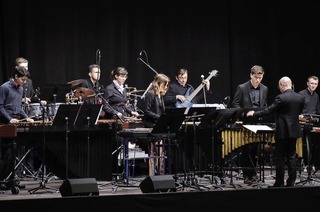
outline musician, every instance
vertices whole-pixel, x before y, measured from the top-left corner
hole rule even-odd
[[[144,112],[144,117],[143,121],[145,127],[149,128],[153,128],[157,121],[160,117],[165,111],[165,106],[163,97],[168,90],[169,85],[170,81],[169,77],[164,74],[157,74],[154,78],[151,89],[146,93],[144,100],[144,104],[143,108]],[[149,150],[149,154],[151,159],[149,159],[149,175],[151,176],[155,175],[155,162],[152,158],[159,152],[162,153],[162,149],[157,149],[155,144],[156,140],[150,143]],[[164,170],[162,169],[164,161],[160,159],[160,164],[157,170],[158,174],[163,174]]]
[[[26,104],[27,104],[31,103],[32,99],[35,93],[32,80],[29,77],[26,82],[26,83],[23,84],[23,97],[22,102]],[[22,66],[26,68],[28,71],[28,60],[26,58],[22,57],[17,57],[15,61],[16,66]]]
[[[267,107],[267,103],[268,87],[261,83],[263,79],[265,72],[262,66],[254,65],[250,71],[250,80],[237,86],[237,87],[232,103],[232,108],[263,108]],[[253,144],[243,146],[242,150],[242,154],[240,156],[240,166],[243,167],[242,171],[243,173],[244,183],[249,184],[256,182],[259,178],[255,169],[257,160],[257,151],[258,147]]]
[[[205,95],[201,88],[201,92],[197,93],[191,101],[186,100],[195,90],[192,85],[188,83],[188,70],[184,68],[180,68],[175,74],[175,80],[170,83],[168,92],[164,96],[164,102],[166,107],[190,107],[194,104],[198,104],[205,103],[206,99],[204,98],[211,93],[210,88],[210,81],[206,79],[201,82],[205,84],[205,89],[206,93]],[[195,153],[194,152],[196,148],[194,147],[195,143],[194,141],[184,141],[183,144],[184,144],[183,148],[187,161],[186,163],[190,168],[194,166],[194,157]],[[181,140],[185,140],[186,136],[182,136]],[[195,136],[190,136],[191,139]]]
[[[105,118],[110,119],[117,117],[123,120],[127,119],[131,117],[135,117],[140,116],[138,112],[134,111],[132,107],[130,107],[129,101],[127,97],[127,92],[125,88],[124,89],[124,84],[128,77],[128,71],[123,67],[117,67],[111,71],[111,75],[112,83],[111,83],[107,86],[105,92],[103,96],[104,103],[103,104],[103,111],[105,111]]]
[[[314,116],[319,115],[320,115],[320,105],[319,96],[316,90],[318,86],[319,81],[319,77],[312,75],[314,76],[309,76],[306,83],[307,87],[297,93],[301,94],[303,96],[305,101],[303,111],[299,118],[302,123],[305,123],[304,128],[303,135],[304,133],[303,139],[305,144],[307,144],[306,141],[306,135],[309,134],[308,139],[309,137],[309,147],[305,146],[303,155],[305,155],[308,157],[304,157],[304,162],[309,164],[307,165],[310,165],[319,164],[320,160],[318,154],[319,150],[319,146],[317,143],[319,142],[312,142],[317,140],[317,137],[314,135],[309,133],[311,129],[306,124],[307,122],[313,124],[317,122],[319,123],[319,118],[314,118]],[[309,150],[307,149],[311,149],[311,151]],[[306,115],[308,114],[309,116]]]
[[[88,88],[95,91],[96,94],[100,93],[101,91],[101,86],[99,82],[101,74],[101,70],[99,65],[95,64],[91,64],[88,68],[88,76],[89,76],[85,81],[80,84],[80,87]],[[94,98],[90,98],[86,100],[87,103],[96,104],[100,104],[99,97],[98,95],[94,95],[96,96]]]
[[[275,133],[275,153],[276,175],[276,179],[274,185],[271,187],[283,187],[285,184],[285,166],[287,163],[288,169],[288,177],[286,181],[286,187],[294,186],[296,181],[297,171],[296,143],[297,139],[302,137],[302,131],[299,120],[299,116],[302,112],[304,105],[304,98],[299,94],[295,92],[292,88],[292,82],[289,77],[285,76],[280,79],[278,84],[281,94],[277,95],[271,105],[263,110],[257,111],[249,111],[246,116],[260,117],[271,114],[275,114],[275,122],[276,126]]]
[[[194,87],[191,85],[187,83],[188,79],[188,70],[183,68],[181,68],[176,72],[175,77],[175,81],[171,83],[170,84],[168,92],[167,92],[163,98],[164,98],[165,106],[170,107],[178,107],[187,100],[187,97],[194,91]],[[204,103],[205,99],[203,92],[200,92],[192,99],[190,104],[195,103]],[[205,84],[206,91],[210,93],[210,81],[206,79],[201,82]]]
[[[21,104],[23,96],[23,85],[27,80],[30,75],[28,70],[24,67],[20,66],[16,66],[12,78],[11,78],[0,86],[0,124],[6,124],[10,123],[12,124],[19,123],[23,119],[29,122],[33,122],[34,120],[28,117],[24,110],[22,108]],[[2,145],[8,141],[2,138],[0,148],[1,146],[1,159],[4,160],[4,166],[0,170],[0,174],[2,179],[10,174],[11,168],[10,163],[11,159],[10,154],[11,156],[11,148],[4,148],[7,147]]]
[[[307,83],[307,88],[304,89],[298,92],[300,94],[305,97],[305,102],[303,110],[303,114],[315,114],[320,115],[320,103],[318,94],[315,90],[317,89],[319,81],[319,78],[316,76],[309,76],[306,85]],[[299,117],[302,118],[304,117]]]

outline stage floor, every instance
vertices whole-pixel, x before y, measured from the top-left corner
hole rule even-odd
[[[273,185],[274,181],[275,171],[270,167],[265,167],[264,178],[262,178],[263,172],[261,175],[261,181],[255,184],[249,185],[244,183],[240,173],[232,170],[232,179],[231,176],[231,171],[225,172],[223,177],[219,177],[212,174],[207,174],[181,173],[174,175],[170,175],[173,177],[175,184],[176,192],[187,192],[210,191],[245,190],[261,189]],[[0,190],[0,200],[32,199],[55,198],[63,198],[59,190],[64,181],[53,175],[46,177],[42,178],[42,176],[36,179],[27,177],[19,179],[20,181],[20,185],[25,185],[25,188],[20,188],[18,194],[14,194],[9,190]],[[149,176],[144,175],[140,175],[123,180],[121,175],[116,175],[119,180],[107,181],[96,181],[99,193],[99,196],[118,195],[122,195],[143,194],[140,188],[140,183]],[[296,183],[296,187],[315,187],[320,186],[320,172],[315,170],[309,173],[305,170],[299,171]]]

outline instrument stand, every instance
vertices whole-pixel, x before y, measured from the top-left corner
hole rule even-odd
[[[201,123],[203,125],[211,126],[213,129],[218,128],[216,129],[220,128],[229,127],[230,131],[230,143],[231,153],[230,174],[230,179],[229,184],[224,183],[226,181],[222,180],[220,181],[224,184],[218,185],[217,184],[217,180],[214,180],[214,171],[215,173],[214,166],[214,140],[213,138],[212,145],[212,152],[213,150],[212,157],[212,183],[215,181],[216,185],[212,185],[213,187],[223,189],[221,188],[226,188],[227,186],[231,188],[238,188],[243,186],[235,184],[234,185],[233,178],[233,165],[232,161],[233,155],[233,143],[232,128],[234,124],[242,114],[244,110],[245,109],[239,108],[231,108],[229,109],[215,109],[206,114]]]
[[[66,160],[65,169],[65,173],[66,171],[65,175],[66,175],[65,179],[68,180],[68,174],[69,170],[68,165],[69,167],[69,135],[68,137],[69,131],[69,118],[67,115],[65,118],[65,123],[66,121],[65,126],[66,127],[65,134],[65,141],[66,139],[65,148],[66,148],[65,153]]]
[[[192,151],[194,146],[194,145],[196,142],[196,131],[195,118],[199,117],[197,116],[189,116],[184,120],[185,124],[184,131],[184,142],[185,144],[183,154],[183,162],[184,176],[182,181],[182,185],[181,186],[183,191],[186,188],[191,188],[199,190],[204,190],[201,188],[205,188],[206,190],[210,189],[206,186],[203,186],[198,183],[198,179],[196,177],[196,170],[194,158],[194,153],[192,153],[192,158],[191,156],[192,163],[191,165],[192,173],[187,173],[186,160],[188,138],[188,134],[187,131],[188,125],[186,122],[189,122],[187,121],[192,120],[193,132],[193,138]],[[190,161],[189,164],[190,166]]]
[[[0,181],[0,184],[4,185],[6,188],[11,190],[12,194],[18,194],[20,190],[19,187],[19,182],[16,178],[15,170],[16,162],[16,156],[17,144],[14,138],[17,136],[17,127],[12,125],[14,133],[12,133],[16,135],[12,136],[3,136],[10,139],[11,145],[10,143],[11,148],[11,153],[10,151],[11,157],[10,161],[11,165],[10,165],[12,170],[8,177],[5,181]],[[0,193],[2,192],[0,189]]]
[[[42,175],[40,185],[37,187],[29,190],[27,191],[31,194],[35,194],[38,191],[42,189],[43,189],[46,191],[53,190],[51,191],[56,192],[60,191],[56,188],[46,186],[46,184],[48,181],[48,176],[46,175],[45,152],[46,145],[45,134],[45,107],[40,103],[42,110],[42,119],[43,123],[42,128],[43,137],[42,150],[42,163],[40,167],[42,172]]]
[[[257,130],[256,134],[257,133],[263,134],[262,135],[262,137],[260,134],[260,139],[259,146],[260,144],[259,153],[260,157],[259,158],[259,173],[260,171],[259,181],[251,186],[256,187],[259,189],[263,187],[264,186],[266,186],[265,181],[265,151],[264,144],[266,140],[265,137],[266,133],[273,133],[273,132],[272,128],[271,130]]]
[[[306,184],[309,184],[320,183],[320,180],[314,179],[312,175],[315,175],[313,174],[312,174],[313,168],[311,162],[312,157],[311,150],[312,145],[310,145],[310,143],[309,139],[310,133],[312,129],[312,125],[310,120],[306,126],[308,128],[303,130],[307,131],[306,132],[306,138],[305,136],[307,151],[307,156],[308,160],[307,171],[308,174],[306,179],[296,183],[296,185],[300,185],[301,184],[302,186]]]
[[[21,157],[23,158],[16,157],[16,160],[17,162],[14,168],[17,173],[16,169],[17,170],[21,164],[23,170],[22,172],[22,175],[29,176],[27,177],[35,178],[35,174],[23,163],[24,160],[27,156],[32,150],[34,148],[29,148],[31,149],[28,149],[26,153]],[[14,172],[10,172],[6,179],[7,181],[13,173]],[[28,173],[29,175],[26,174]]]
[[[88,127],[87,132],[87,176],[89,179],[90,175],[90,116],[88,116],[87,119],[88,120],[87,127]]]
[[[238,188],[243,186],[235,184],[234,185],[233,178],[233,168],[234,170],[233,163],[233,142],[232,129],[233,129],[232,127],[233,123],[229,125],[230,133],[230,143],[231,153],[230,151],[231,156],[229,157],[231,157],[230,162],[231,160],[230,165],[230,179],[229,186],[232,188]],[[225,183],[224,185],[226,185]]]

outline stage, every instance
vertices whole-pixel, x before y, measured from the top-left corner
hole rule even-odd
[[[191,173],[182,173],[178,175],[158,175],[154,182],[154,190],[142,189],[141,183],[151,179],[150,177],[143,175],[129,178],[125,181],[121,179],[109,181],[96,181],[95,185],[90,178],[79,178],[84,184],[82,189],[87,189],[90,193],[90,187],[94,187],[98,190],[98,194],[90,194],[78,196],[81,193],[70,193],[66,196],[62,196],[60,191],[62,186],[66,181],[52,176],[44,183],[44,187],[31,194],[30,189],[38,188],[43,185],[41,179],[32,179],[28,178],[20,180],[20,185],[25,185],[26,187],[20,190],[19,194],[12,194],[10,190],[3,190],[0,196],[0,204],[2,210],[12,210],[55,211],[59,210],[84,211],[119,210],[144,211],[168,211],[187,210],[206,211],[210,208],[217,210],[226,210],[231,209],[235,210],[253,208],[260,210],[266,207],[275,207],[278,205],[286,206],[286,210],[311,210],[318,206],[320,198],[320,181],[318,177],[318,172],[310,174],[302,170],[298,177],[296,187],[267,188],[274,183],[274,175],[267,166],[262,180],[256,184],[249,185],[244,184],[239,173],[235,172],[231,177],[230,173],[223,178],[207,175],[196,176]],[[175,188],[169,188],[168,180],[172,178],[174,181]],[[159,186],[163,188],[167,186],[167,191],[164,190],[160,191]],[[92,183],[89,187],[86,184]],[[75,179],[69,179],[70,182]]]

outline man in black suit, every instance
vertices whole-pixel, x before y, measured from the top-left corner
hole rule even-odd
[[[250,80],[237,86],[236,92],[233,99],[232,107],[237,108],[263,108],[267,107],[267,100],[268,90],[267,86],[263,85],[261,82],[265,73],[263,68],[258,65],[254,65],[251,69],[250,76]],[[244,181],[247,184],[251,184],[258,180],[257,173],[255,167],[256,167],[257,153],[257,142],[248,144],[242,147],[242,153],[240,156],[240,166],[244,168],[242,169]]]
[[[273,187],[284,187],[285,168],[285,164],[287,163],[288,169],[288,177],[286,181],[286,186],[294,186],[296,179],[297,173],[296,143],[297,139],[302,137],[302,130],[300,125],[299,116],[302,112],[304,105],[304,97],[296,92],[292,89],[292,82],[290,78],[285,76],[280,79],[278,84],[281,94],[277,95],[271,106],[268,107],[263,110],[259,111],[248,111],[247,116],[259,117],[271,114],[275,114],[275,122],[276,126],[275,133],[275,152],[276,174],[276,179]]]

